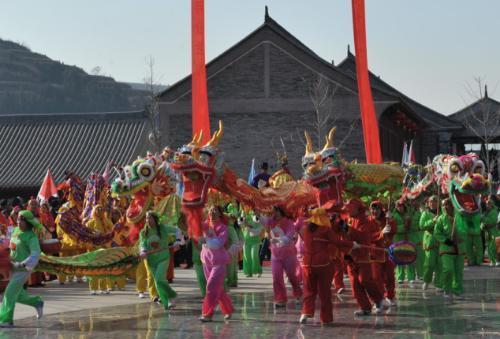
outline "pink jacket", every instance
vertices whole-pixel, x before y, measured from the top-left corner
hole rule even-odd
[[[205,264],[212,265],[212,266],[229,264],[230,260],[230,256],[225,247],[228,237],[227,226],[219,220],[213,227],[214,228],[210,227],[208,222],[204,222],[202,226],[203,228],[203,234],[206,241],[203,245],[201,253],[201,261]]]
[[[296,256],[297,252],[295,247],[294,240],[295,230],[296,226],[292,220],[285,218],[283,218],[278,221],[271,220],[267,228],[270,235],[271,241],[271,247],[272,258],[275,259],[281,260],[291,256]]]

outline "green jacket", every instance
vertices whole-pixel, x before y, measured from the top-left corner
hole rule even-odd
[[[419,226],[419,221],[416,213],[412,214],[411,223],[409,229],[406,229],[404,220],[404,216],[396,210],[392,211],[392,216],[397,226],[396,234],[394,236],[393,241],[396,242],[403,240],[407,240],[412,242],[416,244],[419,242],[418,234]]]
[[[497,224],[498,222],[498,209],[495,205],[493,207],[484,213],[482,219],[481,225],[481,229],[485,230],[488,234],[490,237],[494,237],[498,236],[499,233]]]
[[[161,248],[162,250],[158,252],[148,255],[147,259],[150,264],[154,265],[164,260],[169,260],[170,256],[169,249],[169,239],[172,235],[175,237],[177,229],[176,227],[164,224],[159,224],[156,230],[153,230],[146,226],[142,229],[140,233],[139,244],[141,252],[147,252]]]
[[[18,227],[16,227],[13,232],[10,241],[10,260],[13,262],[20,262],[24,263],[27,268],[32,269],[37,265],[40,255],[41,251],[39,241],[36,235],[32,230],[24,231],[24,232]],[[25,271],[25,269],[15,269],[17,270],[21,270]]]
[[[419,221],[420,230],[424,231],[423,240],[423,249],[426,250],[437,249],[438,244],[435,238],[434,234],[435,224],[436,226],[435,214],[428,210],[422,212]]]
[[[481,215],[480,213],[476,213],[472,215],[466,215],[458,214],[458,218],[462,221],[468,235],[480,235],[481,233]]]
[[[464,224],[463,220],[460,219],[460,214],[455,212],[455,239],[452,239],[453,219],[448,216],[444,211],[438,218],[435,228],[434,236],[439,243],[439,254],[465,254],[465,240],[467,236],[467,230]],[[455,240],[455,246],[449,246],[444,242],[448,239],[451,240]]]

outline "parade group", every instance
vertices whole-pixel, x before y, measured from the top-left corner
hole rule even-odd
[[[218,305],[225,320],[229,320],[234,311],[229,290],[237,286],[240,261],[245,277],[260,277],[269,250],[274,294],[274,308],[287,307],[288,297],[285,275],[292,288],[293,302],[301,303],[300,324],[314,317],[316,297],[320,297],[320,323],[326,325],[333,323],[332,295],[344,293],[344,274],[348,275],[353,297],[359,306],[355,316],[367,316],[397,305],[395,289],[398,284],[414,288],[434,289],[447,300],[462,298],[464,264],[497,266],[498,200],[485,173],[485,165],[475,154],[437,156],[424,167],[412,163],[371,165],[346,162],[333,144],[334,128],[327,136],[323,150],[315,152],[306,132],[306,152],[302,160],[304,172],[301,179],[296,179],[289,170],[287,154],[278,155],[279,170],[268,174],[268,163],[262,163],[259,173],[248,180],[239,179],[224,162],[218,144],[223,133],[222,124],[207,144],[201,144],[201,133],[176,151],[167,148],[160,154],[149,154],[124,167],[115,166],[118,173],[113,181],[108,170],[102,175],[94,173],[85,181],[70,171],[58,186],[58,195],[43,202],[32,197],[25,204],[21,198],[1,201],[0,221],[2,237],[10,250],[11,273],[0,310],[0,327],[12,327],[16,302],[33,306],[39,319],[43,314],[43,300],[26,292],[26,284],[32,287],[56,278],[60,284],[87,279],[91,294],[108,294],[115,289],[123,290],[127,280],[134,280],[139,298],[148,297],[169,311],[175,308],[176,293],[169,284],[174,278],[174,258],[179,262],[192,261],[203,300],[200,321],[211,322]],[[412,263],[398,262],[395,243],[406,247],[398,254],[416,256]],[[126,258],[115,259],[115,251],[124,251]],[[102,270],[98,260],[107,262]]]

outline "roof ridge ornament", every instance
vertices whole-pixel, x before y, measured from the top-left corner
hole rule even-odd
[[[484,98],[488,98],[488,89],[486,83],[485,85]]]
[[[269,6],[265,5],[265,22],[268,22],[270,18],[269,13],[268,7]]]

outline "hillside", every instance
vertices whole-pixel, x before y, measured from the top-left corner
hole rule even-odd
[[[17,43],[0,39],[0,114],[51,113],[97,112],[123,111],[140,109],[144,108],[144,100],[145,92],[133,88],[127,84],[116,82],[112,77],[88,75],[82,68],[67,65],[51,59],[44,55],[33,52],[26,47]]]

